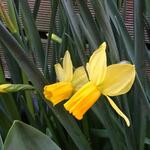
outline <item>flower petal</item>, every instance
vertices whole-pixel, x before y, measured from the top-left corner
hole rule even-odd
[[[79,90],[82,86],[88,82],[88,78],[84,68],[82,65],[82,67],[78,67],[74,72],[72,82],[73,86],[75,91]]]
[[[63,63],[63,67],[65,75],[64,81],[71,81],[73,76],[73,67],[70,55],[69,51],[66,51],[64,56]]]
[[[110,104],[113,108],[118,114],[119,115],[124,119],[128,127],[130,126],[130,122],[126,115],[123,113],[113,101],[110,97],[106,96]]]
[[[58,81],[64,81],[64,71],[61,65],[58,63],[59,64],[55,64],[55,70]]]
[[[90,80],[96,85],[98,85],[102,83],[104,79],[107,65],[106,53],[105,51],[106,47],[106,43],[104,43],[106,42],[102,43],[98,49],[94,52],[90,58],[88,65],[88,68],[87,68],[89,75]]]
[[[89,82],[86,84],[68,100],[64,105],[65,109],[69,111],[71,113],[79,120],[80,120],[84,117],[83,116],[88,110],[97,100],[100,96],[101,93],[100,92],[97,88],[92,82]]]
[[[110,96],[115,96],[127,93],[131,88],[133,84],[135,77],[135,66],[130,64],[116,64],[112,65],[109,65],[111,66],[107,67],[106,75],[104,81],[101,86],[100,88],[102,92],[102,94]]]

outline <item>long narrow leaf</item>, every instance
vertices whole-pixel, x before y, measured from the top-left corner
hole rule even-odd
[[[23,1],[19,1],[21,9],[21,11],[23,19],[25,25],[25,29],[27,37],[29,41],[33,51],[39,62],[41,65],[42,70],[44,67],[44,58],[45,56],[41,41],[40,37],[38,32],[33,18],[32,15],[31,11],[28,4],[27,0],[21,0]]]
[[[4,70],[3,69],[1,59],[0,62],[0,83],[5,83],[5,79]]]
[[[138,0],[134,0],[134,14],[135,14],[134,19],[135,41],[134,39],[135,56],[135,62],[138,75],[141,81],[141,84],[144,86],[143,82],[144,84],[145,74],[144,61],[142,60],[145,60],[145,52],[147,52],[143,49],[145,49],[144,42],[144,23],[143,16],[144,8],[144,4],[142,1]],[[137,112],[135,117],[134,115],[135,125],[135,129],[138,148],[139,150],[143,150],[144,148],[144,143],[146,132],[145,134],[146,128],[146,121],[145,116],[146,116],[144,111],[143,110],[143,104],[141,100],[141,95],[140,88],[136,87],[135,88],[135,99],[139,102],[135,103],[134,104],[134,111]],[[139,104],[141,106],[138,108]],[[141,138],[137,138],[137,136],[139,137]],[[136,132],[136,131],[140,131],[138,132]]]
[[[72,32],[75,42],[78,53],[81,61],[84,67],[85,65],[85,59],[83,51],[84,49],[83,40],[82,42],[81,33],[79,27],[79,23],[76,15],[73,10],[73,6],[71,1],[63,0],[62,1],[62,2],[65,12],[68,17],[68,21],[69,21]]]
[[[3,150],[3,142],[1,136],[0,137],[0,150]]]
[[[17,32],[18,34],[19,32],[19,28],[18,27],[16,15],[15,10],[15,5],[14,0],[7,0],[8,12],[8,13],[15,28]]]

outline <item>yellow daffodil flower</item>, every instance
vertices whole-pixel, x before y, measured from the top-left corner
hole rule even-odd
[[[46,85],[44,88],[44,95],[47,100],[49,100],[55,105],[66,99],[70,98],[72,94],[72,93],[76,92],[79,88],[83,86],[83,84],[87,83],[88,81],[84,68],[82,67],[77,68],[73,74],[73,67],[69,51],[66,51],[63,60],[63,66],[60,65],[62,64],[55,64],[55,70],[57,78],[59,82],[50,85]]]
[[[105,49],[106,49],[106,43],[104,42],[92,55],[90,58],[89,62],[87,64],[87,69],[89,76],[89,82],[87,83],[76,92],[64,105],[65,109],[67,110],[79,120],[83,118],[83,116],[94,103],[98,100],[101,95],[105,96],[112,107],[125,121],[128,127],[130,125],[129,119],[126,116],[117,106],[109,96],[116,96],[124,94],[128,92],[133,84],[135,77],[135,66],[130,64],[115,64],[108,66],[107,65],[107,61]]]

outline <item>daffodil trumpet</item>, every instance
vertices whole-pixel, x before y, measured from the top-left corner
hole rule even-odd
[[[101,95],[104,95],[107,99],[109,103],[112,107],[125,121],[128,127],[129,125],[130,127],[130,122],[126,115],[122,112],[119,108],[109,96],[118,96],[127,93],[131,88],[133,84],[135,77],[135,66],[130,64],[113,64],[109,66],[107,66],[106,50],[106,43],[104,42],[98,49],[94,51],[94,52],[90,58],[89,62],[87,64],[87,69],[89,77],[89,81],[78,90],[64,105],[65,109],[79,120],[83,118],[83,116],[94,103],[99,99]]]
[[[77,68],[73,73],[73,67],[69,51],[66,51],[63,59],[63,63],[62,65],[58,63],[59,64],[55,64],[55,70],[57,78],[59,82],[53,84],[47,85],[44,87],[44,91],[43,93],[46,99],[50,101],[55,105],[66,99],[69,99],[73,93],[77,91],[79,88],[83,86],[83,84],[87,83],[88,81],[84,68],[82,67]]]

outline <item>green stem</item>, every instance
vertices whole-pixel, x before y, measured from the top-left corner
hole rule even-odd
[[[35,118],[34,114],[34,110],[33,103],[31,95],[31,91],[26,91],[25,89],[25,94],[27,105],[28,108],[30,113],[31,113],[32,117]],[[28,79],[24,73],[22,72],[23,83],[25,84],[29,84]]]

